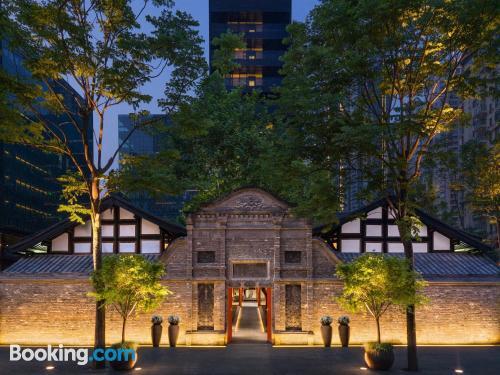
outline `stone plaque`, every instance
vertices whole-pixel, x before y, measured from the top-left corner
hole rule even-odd
[[[233,263],[233,278],[239,278],[237,279],[246,278],[268,278],[268,274],[267,263],[261,262],[251,262],[247,263]]]
[[[301,263],[301,256],[302,252],[300,251],[285,251],[284,256],[285,254],[285,263],[293,263],[297,264]]]
[[[285,288],[285,329],[288,331],[301,331],[301,285],[286,285]]]
[[[197,262],[200,263],[215,263],[215,251],[198,251],[197,254]]]
[[[197,330],[213,330],[214,328],[213,316],[214,304],[214,284],[198,284],[198,321]]]

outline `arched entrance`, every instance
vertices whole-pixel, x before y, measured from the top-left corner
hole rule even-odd
[[[227,336],[226,340],[227,344],[232,343],[272,343],[272,288],[249,287],[235,288],[228,287],[227,292],[227,297],[226,328]]]

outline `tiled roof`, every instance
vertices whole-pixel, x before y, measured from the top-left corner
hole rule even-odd
[[[20,259],[3,271],[2,274],[78,274],[89,275],[93,268],[92,255],[43,255],[37,255],[29,257],[24,257]],[[158,255],[154,254],[148,254],[143,256],[150,260],[154,260],[158,259]]]
[[[449,252],[447,253],[420,253],[414,254],[415,260],[415,269],[421,273],[426,277],[462,277],[467,276],[486,277],[500,277],[500,267],[495,264],[491,259],[484,255],[480,254],[457,253]],[[356,253],[347,253],[335,252],[335,256],[344,262],[350,262],[363,254]],[[405,254],[389,254],[392,256],[398,256],[403,257]]]

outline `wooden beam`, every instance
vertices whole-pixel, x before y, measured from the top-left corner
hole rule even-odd
[[[119,230],[120,212],[119,207],[113,205],[113,253],[118,253],[119,251]]]
[[[162,254],[164,252],[165,248],[165,237],[166,235],[163,229],[160,229],[160,254]]]
[[[140,252],[141,254],[141,219],[139,216],[135,215],[135,252],[139,254]]]
[[[261,303],[261,298],[260,300],[261,295],[260,294],[260,288],[256,288],[256,292],[257,306],[259,307]]]
[[[239,288],[239,305],[241,308],[243,301],[243,290],[244,290],[243,288]]]
[[[72,227],[68,232],[68,252],[69,254],[73,254],[74,252],[74,242],[75,244],[74,237],[74,227]]]

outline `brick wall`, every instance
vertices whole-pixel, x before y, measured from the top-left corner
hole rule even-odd
[[[91,288],[89,282],[84,279],[69,280],[65,279],[11,280],[4,279],[0,281],[0,344],[41,344],[92,345],[94,335],[95,307],[94,300],[86,295]],[[180,319],[181,332],[178,343],[184,343],[186,326],[189,321],[190,299],[185,297],[191,295],[191,282],[169,281],[168,286],[173,293],[158,309],[150,313],[136,315],[127,322],[126,339],[145,344],[151,344],[150,321],[152,315],[159,314],[164,317],[162,344],[168,344],[167,327],[166,317],[171,314],[179,315]],[[108,344],[120,341],[121,335],[121,317],[109,306],[106,317],[106,336]]]
[[[65,279],[11,280],[4,278],[0,283],[0,343],[39,344],[55,343],[89,345],[93,343],[94,321],[94,302],[86,294],[91,288],[85,279]],[[431,303],[417,309],[417,339],[420,344],[487,344],[500,342],[500,289],[498,283],[460,282],[432,283],[425,289]],[[302,334],[294,334],[283,332],[285,328],[284,293],[286,282],[276,283],[273,289],[275,338],[277,343],[321,344],[319,318],[324,315],[331,315],[335,319],[344,314],[351,316],[351,343],[360,343],[376,339],[376,328],[372,317],[366,314],[352,314],[342,310],[333,298],[341,292],[342,285],[338,282],[325,280],[321,282],[302,282]],[[150,345],[150,316],[159,313],[166,319],[169,314],[178,314],[181,318],[179,344],[223,343],[225,324],[225,286],[223,282],[215,282],[214,331],[212,335],[205,334],[186,338],[186,331],[191,331],[196,325],[196,288],[192,290],[191,281],[164,281],[174,293],[154,312],[135,316],[127,323],[127,339]],[[397,343],[405,343],[405,314],[394,307],[381,320],[382,340]],[[106,334],[108,343],[120,341],[121,319],[112,309],[107,309]],[[163,344],[168,344],[167,331],[168,323],[164,322]],[[333,342],[338,344],[339,340],[334,322]]]
[[[430,283],[424,293],[431,299],[428,304],[417,308],[417,340],[419,344],[483,344],[500,343],[500,289],[498,283],[451,282],[447,283]],[[352,314],[341,309],[333,298],[341,293],[342,284],[337,282],[324,282],[314,284],[314,312],[311,316],[315,343],[321,343],[320,325],[319,321],[321,316],[330,314],[335,320],[342,315],[348,315],[351,319],[351,343],[360,343],[376,340],[376,327],[373,318],[367,314]],[[403,311],[393,307],[381,318],[381,330],[382,340],[397,343],[406,343],[406,330],[405,315]],[[334,331],[333,339],[336,344],[340,343],[338,334]]]

